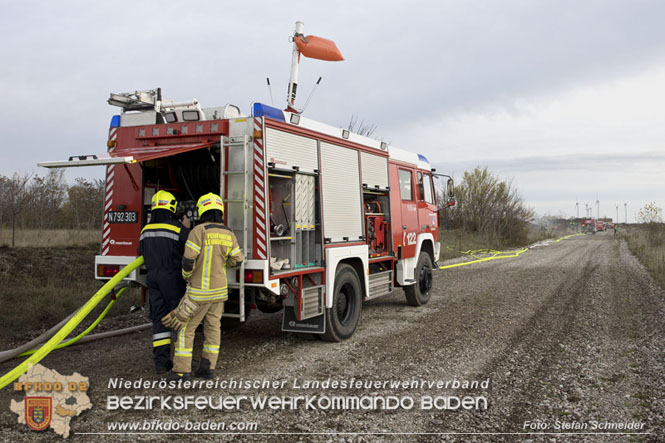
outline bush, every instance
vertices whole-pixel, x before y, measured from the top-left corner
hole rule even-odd
[[[488,238],[492,238],[511,244],[523,244],[527,241],[529,231],[528,226],[534,215],[533,211],[527,208],[512,183],[501,180],[485,168],[476,167],[472,172],[465,172],[461,182],[455,189],[457,204],[449,214],[452,224],[465,231],[479,233]]]

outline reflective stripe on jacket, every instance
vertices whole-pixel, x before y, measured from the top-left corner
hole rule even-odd
[[[244,256],[239,247],[236,237],[232,231],[222,224],[210,222],[197,225],[191,232],[185,244],[182,272],[183,278],[188,281],[187,294],[194,300],[203,301],[226,300],[228,296],[226,273],[226,266],[233,267],[242,262]]]
[[[148,272],[162,270],[178,272],[180,268],[185,246],[186,239],[190,231],[175,220],[170,220],[157,223],[152,223],[145,225],[141,232],[139,246],[139,253],[144,256],[145,264]]]

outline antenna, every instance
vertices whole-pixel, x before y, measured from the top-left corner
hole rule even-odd
[[[271,86],[269,77],[266,78],[267,84],[267,85],[269,92],[271,100],[271,105],[274,105],[274,101],[271,89]]]
[[[318,81],[317,81],[309,95],[302,109],[301,113],[304,113],[305,109],[307,108],[308,104],[314,93],[316,89],[320,83],[322,79],[322,77],[319,77]]]

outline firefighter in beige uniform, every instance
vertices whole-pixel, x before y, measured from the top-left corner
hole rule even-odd
[[[195,375],[206,378],[212,378],[219,352],[221,319],[224,303],[228,298],[226,271],[227,266],[232,267],[241,263],[244,257],[233,232],[222,224],[224,207],[221,199],[217,194],[209,193],[199,199],[197,205],[200,222],[190,233],[185,246],[182,268],[182,275],[188,283],[185,295],[178,307],[165,316],[161,321],[167,326],[177,330],[172,373],[168,374],[170,379],[186,378],[191,371],[192,350],[196,327],[204,320],[204,340],[200,364]]]

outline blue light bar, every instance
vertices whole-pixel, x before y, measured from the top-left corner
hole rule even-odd
[[[429,164],[429,163],[428,159],[424,156],[420,154],[418,154],[418,156],[419,160]]]
[[[111,128],[115,128],[120,127],[121,118],[120,115],[114,115],[112,118],[110,126]]]
[[[253,108],[253,116],[256,117],[263,117],[261,116],[267,117],[284,122],[285,122],[285,118],[283,113],[280,109],[269,106],[264,104],[258,103],[254,103]]]

